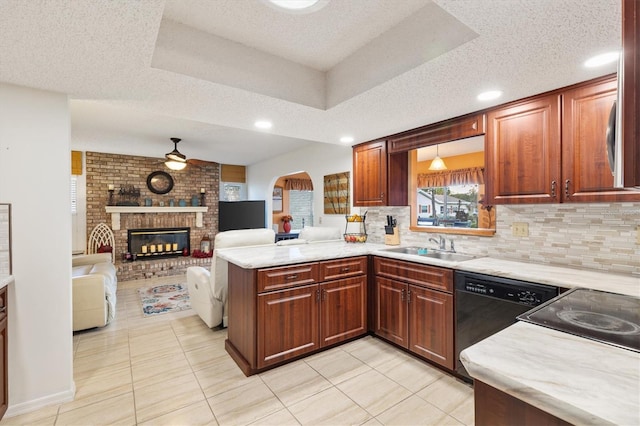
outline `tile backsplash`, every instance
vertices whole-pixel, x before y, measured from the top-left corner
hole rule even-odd
[[[640,246],[637,242],[637,228],[640,224],[640,203],[593,203],[589,204],[572,204],[496,206],[497,219],[496,234],[492,237],[482,237],[442,234],[446,239],[453,239],[459,252],[534,263],[581,268],[640,276]],[[361,212],[367,211],[366,224],[370,242],[384,243],[384,225],[388,214],[397,218],[400,231],[400,237],[402,245],[414,245],[435,246],[427,240],[436,233],[409,232],[410,214],[409,207],[383,207],[379,208],[363,208]],[[527,237],[513,237],[511,228],[514,222],[528,223],[529,233]]]

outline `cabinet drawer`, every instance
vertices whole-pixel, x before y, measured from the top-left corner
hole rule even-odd
[[[303,285],[312,284],[318,282],[318,273],[319,267],[317,262],[283,267],[278,267],[258,270],[257,285],[259,293]]]
[[[320,263],[320,281],[326,281],[366,274],[367,270],[367,257],[365,256],[359,257],[349,258],[323,262]]]
[[[453,271],[449,269],[402,261],[380,257],[376,257],[374,261],[375,276],[382,276],[417,285],[451,293],[453,290]]]

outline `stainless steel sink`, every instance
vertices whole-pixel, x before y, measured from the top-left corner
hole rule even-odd
[[[457,262],[475,259],[476,257],[471,255],[449,252],[432,251],[428,251],[428,252],[424,254],[420,254],[420,256],[429,257],[449,261],[453,261]]]
[[[425,248],[421,247],[395,247],[397,248],[392,248],[384,249],[382,250],[386,251],[405,254],[409,254],[418,255],[422,253],[422,252],[426,252],[429,251]]]
[[[421,247],[412,246],[410,247],[399,247],[383,249],[385,251],[404,254],[414,255],[449,261],[457,262],[475,259],[475,256],[452,252],[447,252]]]

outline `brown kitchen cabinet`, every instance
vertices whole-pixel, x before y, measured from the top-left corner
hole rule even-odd
[[[607,130],[611,108],[617,97],[617,80],[614,75],[601,80],[563,92],[562,101],[562,202],[640,201],[640,192],[620,190],[614,187],[614,180],[610,169],[604,136]]]
[[[490,204],[515,204],[538,203],[630,201],[640,200],[640,192],[621,190],[613,187],[613,179],[608,163],[605,140],[611,106],[616,98],[616,76],[612,75],[576,85],[489,111],[487,115],[486,157],[488,177],[486,191]]]
[[[453,270],[380,257],[374,257],[374,265],[376,290],[375,334],[406,349],[415,354],[452,370],[454,366],[453,327],[454,318],[453,303]]]
[[[386,140],[381,140],[353,146],[353,190],[354,194],[353,199],[354,206],[386,206],[388,193],[387,190],[387,161]]]
[[[530,203],[559,202],[560,180],[561,131],[560,124],[560,95],[552,94],[494,110],[487,114],[487,129],[485,145],[485,157],[487,164],[487,183],[485,189],[489,204],[507,204]]]
[[[299,357],[365,334],[367,330],[366,294],[367,290],[367,256],[252,270],[247,270],[229,263],[229,279],[234,285],[229,285],[229,328],[226,349],[247,376]]]
[[[360,144],[353,147],[353,204],[357,207],[380,206],[406,206],[408,202],[408,156],[407,152],[387,154],[387,140],[378,140]]]
[[[7,339],[8,329],[7,324],[8,320],[7,307],[7,287],[0,289],[0,357],[1,355],[0,364],[0,419],[3,417],[8,407],[8,352]]]

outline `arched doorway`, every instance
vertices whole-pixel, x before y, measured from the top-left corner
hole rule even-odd
[[[309,175],[305,172],[299,172],[294,174],[282,176],[275,181],[273,190],[272,219],[274,230],[278,233],[284,232],[283,226],[284,222],[282,218],[291,217],[291,233],[297,232],[305,226],[312,226],[314,221],[313,206],[313,184]]]

